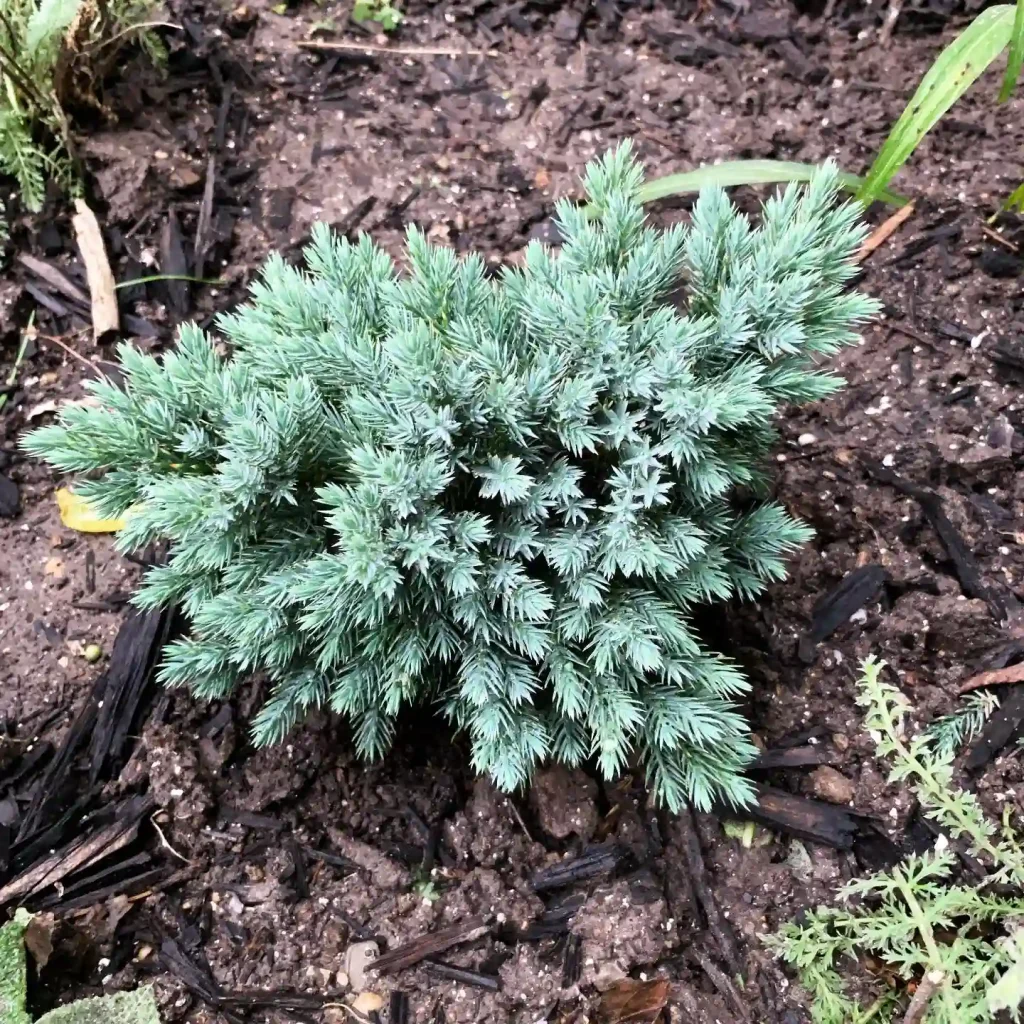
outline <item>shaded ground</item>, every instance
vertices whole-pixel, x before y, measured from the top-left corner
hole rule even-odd
[[[106,98],[121,120],[89,134],[80,147],[121,281],[162,269],[220,278],[218,286],[145,284],[120,294],[137,344],[164,345],[176,319],[207,316],[232,302],[272,248],[295,253],[315,219],[369,232],[397,253],[404,223],[420,223],[435,240],[507,260],[533,236],[550,240],[553,198],[573,193],[584,161],[620,137],[634,136],[652,175],[728,157],[837,158],[843,168],[863,169],[941,40],[950,3],[904,17],[887,49],[854,4],[822,21],[781,1],[734,17],[728,4],[630,5],[468,4],[409,5],[397,45],[486,51],[471,57],[309,52],[297,46],[329,18],[343,39],[382,43],[345,22],[344,6],[171,6],[183,29],[166,79],[131,65]],[[515,804],[467,776],[463,751],[435,741],[435,722],[411,722],[387,763],[368,769],[352,762],[346,737],[329,719],[311,721],[282,748],[253,753],[244,738],[249,694],[225,708],[155,694],[129,763],[104,789],[105,800],[147,790],[165,843],[146,820],[137,843],[183,876],[164,892],[113,898],[63,919],[55,962],[41,973],[37,1001],[154,979],[167,1021],[214,1019],[214,1002],[182,960],[223,988],[291,992],[270,1019],[349,1020],[339,1004],[354,976],[343,955],[352,940],[378,937],[384,947],[477,915],[494,925],[491,936],[438,954],[444,962],[498,979],[500,992],[448,980],[421,966],[371,983],[384,1000],[393,988],[408,994],[411,1021],[578,1020],[622,976],[671,979],[672,1019],[804,1021],[800,1001],[757,937],[833,893],[838,881],[871,865],[871,843],[844,852],[809,843],[805,859],[786,836],[763,831],[747,850],[710,816],[672,821],[650,812],[638,778],[610,787],[553,772]],[[855,664],[871,651],[887,659],[925,719],[953,709],[958,685],[1020,631],[1024,533],[1021,228],[1009,222],[1000,243],[984,232],[985,219],[1024,175],[1021,98],[996,109],[992,74],[924,144],[898,185],[918,200],[914,217],[866,263],[863,286],[886,303],[886,316],[835,362],[851,384],[841,395],[782,420],[777,494],[819,534],[793,563],[791,578],[757,606],[733,609],[722,641],[753,678],[752,724],[766,748],[813,746],[840,773],[827,793],[880,820],[882,833],[907,842],[908,795],[886,786],[852,701]],[[53,476],[14,453],[18,432],[48,415],[46,403],[78,399],[85,366],[47,338],[58,337],[88,361],[104,360],[71,305],[61,313],[39,307],[39,282],[18,264],[0,286],[3,377],[32,308],[40,329],[1,415],[0,470],[20,486],[21,513],[0,521],[0,713],[14,739],[59,741],[98,670],[81,655],[95,641],[109,654],[136,568],[113,554],[108,540],[64,531],[52,502]],[[819,599],[853,569],[881,565],[889,579],[859,614],[802,660],[798,647]],[[967,583],[917,502],[869,473],[865,459],[935,492],[977,563],[977,579]],[[51,257],[78,278],[65,214],[59,205],[15,232],[16,251]],[[594,842],[604,843],[611,872],[538,893],[535,876]],[[1011,743],[975,780],[992,809],[1022,802],[1020,759]],[[823,793],[806,766],[761,776],[782,790]],[[688,853],[697,845],[707,863],[707,886]],[[741,969],[749,981],[741,995],[729,980]],[[686,216],[679,201],[662,215]]]

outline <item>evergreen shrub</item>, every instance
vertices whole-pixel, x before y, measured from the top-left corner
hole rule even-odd
[[[218,322],[231,354],[220,355],[214,339],[190,325],[162,361],[122,345],[123,383],[93,382],[96,407],[74,406],[27,438],[26,448],[66,472],[85,475],[76,486],[105,515],[128,517],[117,543],[126,552],[166,539],[168,564],[149,570],[135,601],[145,609],[180,601],[192,631],[167,649],[161,678],[209,699],[225,699],[257,672],[273,686],[252,727],[258,743],[277,742],[313,708],[328,707],[349,720],[360,755],[377,759],[387,752],[400,711],[434,702],[471,738],[474,768],[507,790],[522,785],[545,758],[575,765],[592,756],[609,779],[636,757],[662,804],[746,802],[752,792],[740,773],[753,751],[736,699],[748,686],[737,667],[704,647],[690,620],[696,607],[760,594],[810,532],[766,497],[774,415],[780,404],[818,400],[842,383],[815,363],[852,339],[876,304],[847,288],[863,233],[857,204],[838,205],[834,167],[766,202],[757,229],[718,190],[702,193],[688,226],[652,229],[637,198],[643,172],[624,144],[586,169],[587,208],[558,205],[559,251],[531,243],[523,263],[490,279],[482,259],[430,246],[415,227],[408,232],[406,274],[365,236],[354,245],[319,226],[301,271],[272,256],[247,305]]]

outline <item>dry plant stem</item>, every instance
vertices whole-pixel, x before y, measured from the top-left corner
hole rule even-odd
[[[1024,682],[1024,662],[1003,668],[982,672],[966,680],[959,689],[957,694],[961,695],[984,687],[1001,684],[1016,684]]]
[[[1008,239],[999,234],[998,232],[987,226],[982,226],[982,233],[988,238],[994,242],[1006,248],[1013,253],[1017,253],[1020,251],[1018,246]]]
[[[911,217],[914,212],[914,203],[910,202],[886,219],[864,242],[857,256],[859,262],[864,260],[883,244],[897,231],[899,227]]]
[[[902,4],[902,0],[891,0],[886,15],[885,20],[879,32],[879,43],[883,46],[888,46],[897,21],[901,12]]]
[[[345,42],[308,40],[296,43],[299,48],[312,50],[370,53],[400,57],[441,56],[499,56],[501,51],[472,49],[464,50],[441,47],[394,47]]]
[[[150,821],[156,831],[162,845],[173,855],[185,863],[191,865],[192,863],[189,858],[185,856],[173,847],[166,837],[156,819],[156,814],[150,817]]]
[[[95,371],[99,376],[104,376],[103,372],[100,368],[99,364],[77,352],[58,337],[40,334],[37,336],[42,340],[54,343],[64,350],[67,354],[80,361],[88,367]],[[80,331],[79,335],[85,331]]]
[[[923,1020],[929,1004],[933,996],[942,984],[945,977],[944,973],[938,969],[927,972],[917,988],[905,1015],[903,1019],[903,1024],[920,1024]]]
[[[98,343],[105,334],[119,331],[120,324],[114,277],[109,262],[100,228],[94,213],[82,199],[76,199],[76,213],[72,219],[76,238],[86,269],[91,302],[94,341]]]
[[[109,38],[104,40],[97,45],[93,52],[97,52],[129,34],[140,31],[146,31],[153,28],[166,28],[177,31],[183,31],[183,26],[171,22],[161,21],[151,21],[130,25],[115,34]]]

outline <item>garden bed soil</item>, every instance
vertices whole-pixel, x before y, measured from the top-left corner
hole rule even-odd
[[[875,865],[883,835],[901,848],[913,841],[911,797],[887,782],[853,704],[858,661],[877,653],[926,721],[955,708],[958,687],[992,656],[1023,637],[1018,603],[1024,599],[1023,229],[1010,217],[996,240],[985,221],[1024,175],[1024,98],[996,107],[992,72],[926,141],[896,184],[916,201],[914,215],[865,262],[862,287],[883,301],[885,314],[833,362],[850,384],[838,396],[780,418],[776,495],[817,533],[757,605],[731,607],[717,644],[745,665],[754,687],[748,715],[764,748],[807,747],[832,768],[776,768],[760,777],[778,789],[851,804],[859,841],[839,850],[760,828],[748,848],[711,814],[675,819],[650,808],[639,775],[606,786],[586,773],[546,772],[526,796],[508,799],[468,772],[464,746],[446,743],[432,717],[410,720],[384,764],[361,766],[337,722],[316,716],[276,749],[253,751],[244,725],[256,693],[213,707],[151,688],[126,767],[105,786],[104,800],[148,791],[156,816],[136,841],[180,874],[165,890],[115,897],[58,919],[55,956],[32,991],[37,1009],[68,997],[153,981],[165,1021],[354,1019],[342,1005],[359,972],[344,957],[350,942],[372,938],[389,950],[423,933],[482,917],[491,931],[434,957],[484,977],[453,980],[422,964],[368,980],[386,1015],[420,1021],[615,1020],[624,979],[663,980],[673,1021],[806,1021],[801,995],[762,945],[761,936],[833,894],[841,881]],[[119,281],[169,269],[218,279],[218,284],[144,283],[121,294],[135,343],[158,351],[185,317],[204,321],[236,301],[272,249],[295,259],[315,220],[369,233],[398,256],[404,225],[418,223],[435,242],[481,251],[494,263],[516,258],[529,238],[557,241],[550,219],[555,198],[574,194],[583,164],[613,141],[633,136],[652,176],[730,157],[771,157],[865,167],[926,66],[964,15],[955,3],[909,4],[888,46],[879,45],[879,23],[863,4],[835,5],[826,20],[811,5],[701,3],[578,6],[519,2],[412,3],[394,40],[346,23],[344,3],[221,6],[170,2],[172,54],[166,78],[130,61],[104,98],[116,121],[92,125],[79,147]],[[94,344],[83,320],[39,307],[32,274],[15,261],[2,284],[0,373],[5,379],[32,309],[37,330],[0,417],[0,470],[20,491],[20,510],[0,522],[0,712],[11,741],[60,742],[103,666],[84,659],[88,643],[109,656],[138,567],[113,552],[109,537],[74,533],[61,526],[52,494],[60,479],[16,452],[18,434],[82,393],[82,382],[114,354]],[[65,208],[56,199],[43,216],[16,222],[13,251],[47,258],[80,277]],[[851,571],[879,566],[869,601],[818,645],[802,643],[822,598]],[[970,780],[992,811],[1024,801],[1021,760],[1011,741]],[[602,843],[609,871],[538,892],[537,874]],[[309,51],[310,37],[364,42],[380,51]],[[964,547],[952,551],[934,527],[939,506]],[[925,503],[893,484],[891,475],[935,492]],[[396,45],[464,52],[461,56],[385,52]],[[229,995],[258,990],[267,996],[255,1009]],[[685,218],[687,202],[673,201],[655,216]]]

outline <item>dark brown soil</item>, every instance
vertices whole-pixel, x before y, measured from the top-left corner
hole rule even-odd
[[[121,281],[168,268],[180,233],[188,271],[209,168],[216,180],[203,276],[221,279],[218,286],[143,284],[122,295],[138,345],[163,346],[182,317],[205,319],[234,302],[273,248],[294,255],[316,219],[367,231],[397,254],[404,224],[419,223],[433,240],[511,260],[532,236],[550,240],[553,199],[573,192],[585,162],[616,139],[634,137],[652,175],[736,156],[838,161],[846,169],[864,169],[931,58],[962,22],[956,3],[911,3],[887,48],[862,4],[838,5],[827,21],[815,5],[716,3],[566,5],[495,0],[410,5],[395,40],[378,40],[346,22],[345,2],[301,3],[278,14],[267,1],[230,8],[171,0],[174,51],[166,78],[130,62],[105,98],[118,119],[82,135],[81,154]],[[436,721],[411,722],[387,763],[368,768],[354,761],[344,734],[330,719],[310,721],[282,747],[254,753],[244,737],[250,693],[225,711],[176,694],[149,718],[112,795],[147,788],[161,812],[146,843],[191,867],[190,877],[161,894],[87,909],[63,925],[63,975],[41,973],[42,1001],[154,980],[166,1021],[212,1021],[219,1011],[170,969],[160,937],[169,935],[223,987],[328,995],[326,1008],[255,1011],[270,1020],[348,1021],[345,952],[350,942],[377,937],[383,948],[479,915],[496,925],[492,937],[448,950],[440,959],[499,979],[499,992],[442,979],[421,966],[369,983],[374,993],[407,992],[413,1022],[589,1020],[601,994],[623,977],[670,979],[673,1021],[805,1021],[801,997],[759,939],[869,865],[863,852],[841,852],[761,830],[748,850],[711,815],[695,822],[712,887],[749,983],[738,997],[728,949],[712,940],[685,862],[685,828],[649,809],[639,778],[604,787],[584,773],[551,772],[515,802],[470,777],[462,749],[441,741]],[[766,748],[818,743],[842,778],[813,778],[811,768],[775,770],[767,781],[796,793],[837,792],[902,845],[911,808],[907,792],[887,785],[852,700],[858,661],[872,652],[886,659],[924,721],[953,709],[958,686],[999,646],[1022,635],[1018,601],[1024,600],[1023,230],[1010,218],[997,242],[984,222],[1024,175],[1024,99],[996,107],[997,75],[990,73],[926,141],[896,184],[917,201],[914,216],[866,262],[863,287],[885,303],[885,316],[835,362],[850,386],[835,398],[782,418],[777,495],[818,534],[758,606],[732,609],[721,643],[746,666],[755,687],[750,720]],[[58,479],[15,453],[17,434],[81,392],[84,367],[47,338],[58,336],[88,361],[111,359],[75,318],[36,310],[37,337],[0,416],[0,469],[21,487],[21,513],[0,521],[0,717],[18,738],[59,740],[100,668],[82,657],[89,642],[109,653],[137,567],[114,554],[108,538],[64,530],[52,499]],[[853,568],[881,564],[890,577],[879,596],[820,645],[808,665],[797,650],[817,602]],[[866,471],[869,459],[934,492],[979,566],[980,585],[967,587],[919,503]],[[535,892],[530,879],[594,841],[622,844],[616,871],[554,892]],[[78,275],[66,212],[57,200],[43,217],[17,223],[15,249],[51,257]],[[0,285],[0,377],[5,378],[35,299],[23,286],[33,279],[18,265]],[[1012,742],[973,782],[992,810],[1024,802],[1021,761]],[[471,56],[316,53],[297,47],[313,35],[373,44],[485,51]],[[573,934],[515,942],[513,936],[569,900]],[[579,954],[580,978],[564,984],[565,961]]]

